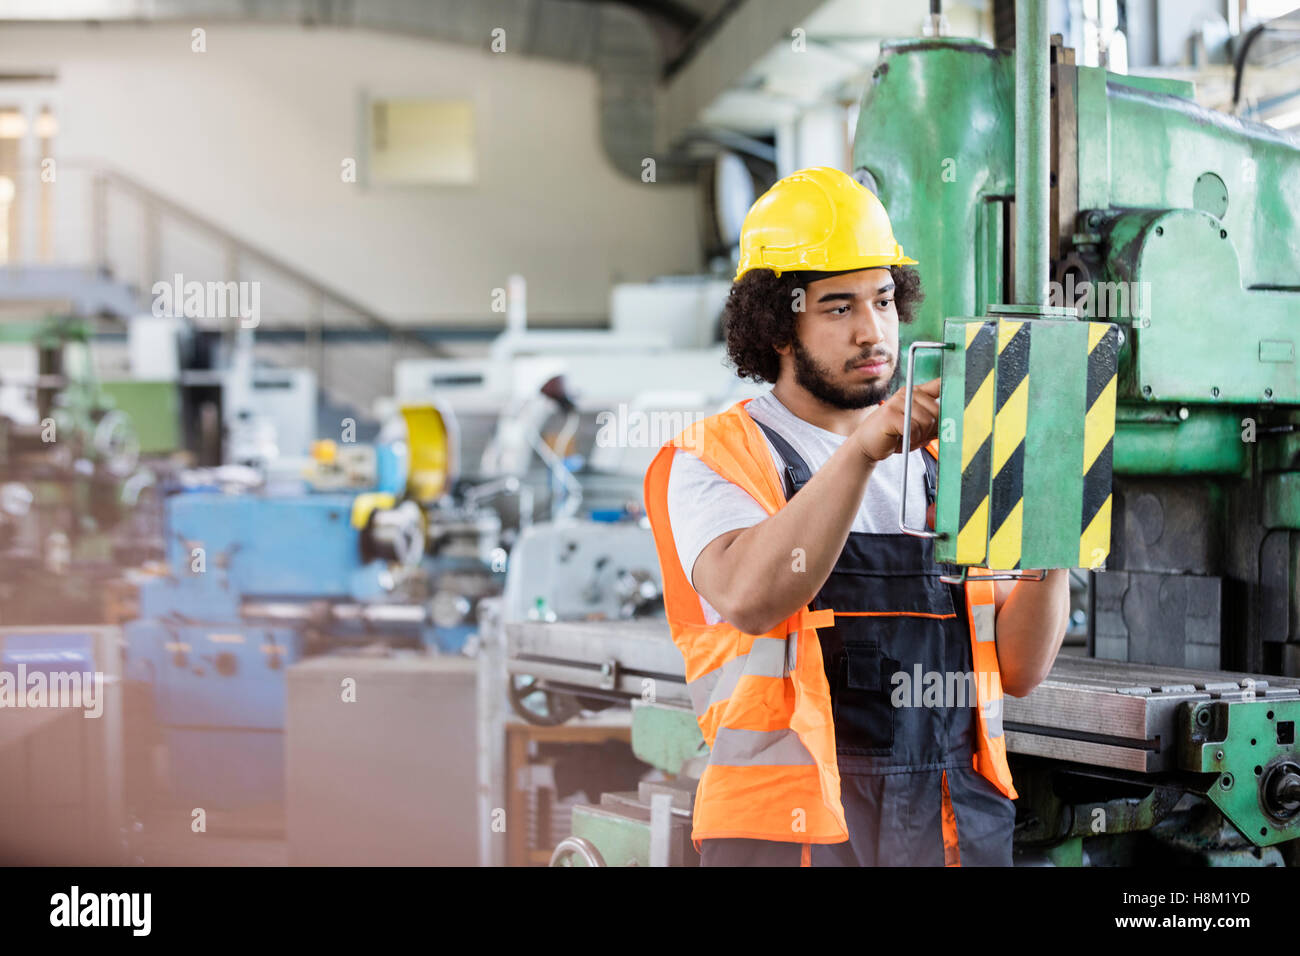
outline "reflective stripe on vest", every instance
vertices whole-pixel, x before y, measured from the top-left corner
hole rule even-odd
[[[849,838],[842,808],[830,694],[816,628],[834,625],[834,611],[805,608],[763,635],[746,635],[724,620],[707,625],[700,601],[679,561],[667,508],[667,486],[672,460],[679,448],[694,455],[721,476],[749,493],[770,516],[786,504],[784,490],[764,436],[740,403],[696,423],[661,448],[646,473],[644,495],[661,568],[666,613],[672,636],[683,655],[691,700],[711,756],[701,778],[695,806],[693,840],[732,837],[811,843],[839,843]],[[995,623],[994,584],[977,580],[980,569],[971,569],[966,595],[979,707],[975,768],[1007,796],[1014,798],[1001,727],[1001,689],[993,630]]]
[[[787,658],[787,645],[794,643],[788,639],[758,638],[754,642],[749,652],[738,655],[715,669],[688,683],[688,690],[696,713],[701,716],[713,705],[730,698],[742,674],[756,676],[782,678],[788,675]]]

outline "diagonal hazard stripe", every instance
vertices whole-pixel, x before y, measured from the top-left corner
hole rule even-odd
[[[988,521],[988,498],[986,494],[981,498],[970,519],[960,528],[957,538],[956,561],[963,564],[982,561],[986,553]]]
[[[1109,553],[1112,502],[1113,457],[1117,379],[1118,328],[1111,324],[1098,322],[1089,324],[1086,405],[1082,455],[1083,489],[1081,507],[1079,567],[1101,567]]]
[[[989,539],[989,567],[1007,570],[1019,568],[1022,536],[1023,499],[1016,501],[1014,506],[1005,519]]]
[[[1085,475],[1091,470],[1098,456],[1113,440],[1113,425],[1115,417],[1116,387],[1116,377],[1111,377],[1095,401],[1088,407],[1085,417],[1083,467]]]
[[[993,375],[991,369],[967,406],[963,420],[962,449],[962,471],[965,472],[978,451],[990,441],[993,422]]]
[[[997,411],[994,422],[992,453],[992,482],[990,500],[989,566],[1004,569],[1017,568],[1020,559],[1023,504],[1023,481],[1029,383],[1029,358],[1032,322],[1004,320],[999,321],[995,387]]]
[[[988,504],[994,411],[996,328],[994,322],[972,322],[967,325],[964,379],[964,404],[962,426],[962,462],[956,561],[963,563],[983,562],[987,543]]]
[[[978,506],[988,498],[987,484],[980,484],[973,480],[967,481],[963,480],[961,491],[959,528],[964,528]],[[991,438],[986,438],[977,453],[973,456],[969,467],[963,466],[963,476],[984,475],[986,480],[989,473],[989,460],[991,453]]]
[[[1080,540],[1080,549],[1077,567],[1084,568],[1096,568],[1103,564],[1109,552],[1112,501],[1112,497],[1109,493],[1090,521],[1086,522]]]
[[[1025,444],[1021,442],[1007,458],[1002,469],[996,474],[991,499],[991,528],[996,531],[1006,519],[1016,505],[1022,499],[1024,455]]]
[[[999,410],[996,419],[995,428],[999,433],[995,443],[992,465],[995,476],[999,473],[1012,453],[1023,448],[1025,431],[1027,426],[1028,386],[1028,378],[1026,375]],[[1018,430],[1020,440],[1017,444],[1013,442]]]

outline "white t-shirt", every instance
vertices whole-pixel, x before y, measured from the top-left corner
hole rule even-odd
[[[689,452],[678,449],[671,466],[667,492],[668,513],[681,566],[693,580],[693,567],[701,551],[721,534],[759,524],[769,515],[747,491],[723,478]],[[775,430],[803,458],[811,472],[816,473],[844,441],[846,437],[813,425],[794,415],[770,391],[744,406],[753,419]],[[896,453],[877,464],[870,477],[851,532],[898,533],[898,490],[901,482],[902,456]],[[908,495],[907,518],[911,526],[923,525],[926,507],[924,453],[919,449],[910,452],[908,467]],[[721,615],[700,597],[706,621],[711,624],[721,620]],[[764,435],[779,473],[784,474],[784,461]]]

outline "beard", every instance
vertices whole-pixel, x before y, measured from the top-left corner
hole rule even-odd
[[[871,381],[849,386],[838,385],[832,379],[829,369],[804,349],[796,338],[792,342],[795,377],[797,383],[820,401],[837,409],[850,410],[859,409],[875,405],[887,398],[896,388],[899,369],[897,361],[888,382]],[[858,356],[852,364],[883,357],[877,354]]]

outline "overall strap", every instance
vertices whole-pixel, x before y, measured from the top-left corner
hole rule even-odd
[[[925,466],[926,499],[927,505],[934,502],[937,494],[937,460],[922,448],[922,456]]]
[[[805,461],[782,436],[769,426],[754,419],[773,445],[785,464],[783,482],[788,500],[810,480],[812,474]],[[924,462],[927,505],[934,502],[937,494],[937,460],[923,450],[922,457]]]
[[[767,425],[755,420],[773,445],[785,464],[783,479],[787,497],[787,501],[811,479],[812,473],[803,459],[781,435]]]

